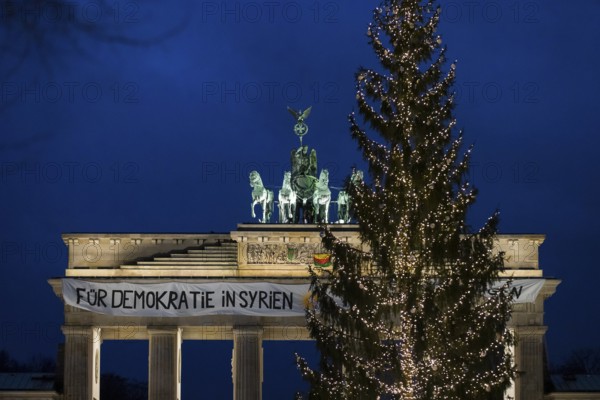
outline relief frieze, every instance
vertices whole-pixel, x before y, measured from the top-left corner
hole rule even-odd
[[[248,243],[246,253],[246,260],[248,264],[313,264],[313,255],[324,251],[323,246],[319,243]]]

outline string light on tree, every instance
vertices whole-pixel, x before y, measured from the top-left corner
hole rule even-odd
[[[365,251],[353,248],[326,230],[322,242],[332,254],[333,270],[321,274],[311,270],[313,299],[317,306],[307,310],[308,328],[320,351],[320,364],[313,368],[301,357],[297,357],[299,369],[310,385],[310,399],[484,399],[501,395],[510,384],[514,371],[509,349],[514,339],[507,326],[510,315],[512,298],[507,290],[499,290],[484,298],[484,294],[503,268],[502,256],[492,252],[498,217],[494,214],[478,232],[468,232],[465,221],[468,208],[475,200],[476,192],[465,180],[471,148],[463,150],[463,132],[455,132],[453,85],[457,62],[446,65],[446,49],[437,31],[441,10],[434,1],[386,0],[373,13],[373,21],[367,28],[366,37],[381,64],[381,72],[361,67],[356,74],[356,99],[361,122],[353,112],[349,115],[350,130],[369,166],[369,180],[346,188],[352,198]]]

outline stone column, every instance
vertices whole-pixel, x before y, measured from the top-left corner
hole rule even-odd
[[[262,362],[263,358],[262,343],[262,335],[263,331],[261,327],[253,326],[238,326],[233,329],[233,338],[234,344],[232,362],[232,372],[234,395],[234,400],[260,400],[262,397]]]
[[[515,362],[517,369],[517,375],[515,385],[515,400],[542,400],[544,396],[544,350],[543,341],[547,326],[516,326],[515,331],[517,342],[515,349]]]
[[[64,400],[79,400],[83,399],[100,400],[100,346],[102,341],[100,328],[81,326],[63,326],[62,331],[65,336],[64,357]]]
[[[181,395],[181,340],[182,342],[181,328],[173,327],[163,327],[159,328],[148,328],[149,342],[149,365],[148,400],[179,400]]]

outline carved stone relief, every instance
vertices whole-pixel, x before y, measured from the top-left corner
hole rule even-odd
[[[247,245],[246,258],[247,264],[313,264],[313,254],[324,252],[322,245],[319,243],[285,243],[277,244],[250,243]]]

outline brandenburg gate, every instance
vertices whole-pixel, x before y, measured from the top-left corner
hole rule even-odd
[[[64,305],[64,400],[100,400],[101,343],[111,340],[147,340],[149,348],[148,400],[180,400],[182,340],[233,340],[232,366],[233,396],[235,400],[257,400],[262,398],[262,381],[277,378],[262,375],[262,342],[266,340],[310,340],[304,315],[309,287],[308,265],[325,267],[328,255],[323,251],[318,223],[329,222],[330,229],[337,237],[353,246],[361,247],[357,225],[352,223],[351,206],[342,190],[332,202],[326,169],[317,177],[316,153],[301,145],[291,153],[291,171],[286,172],[278,195],[279,223],[270,223],[275,194],[264,187],[257,171],[250,173],[253,215],[255,204],[263,207],[258,223],[240,224],[232,232],[219,234],[163,233],[63,233],[63,241],[68,247],[68,266],[63,277],[50,279],[49,283]],[[544,301],[554,293],[559,281],[544,276],[538,262],[538,250],[544,239],[544,235],[498,235],[495,250],[505,252],[505,278],[511,277],[515,300],[511,323],[517,338],[514,354],[518,374],[509,395],[516,400],[542,400],[544,383]],[[298,121],[294,129],[301,139],[308,129],[304,122],[311,109],[292,113]],[[337,218],[331,218],[329,203],[337,203]],[[352,179],[362,179],[361,171],[355,171]]]
[[[300,311],[295,315],[281,316],[277,314],[292,308],[288,287],[305,290],[308,282],[307,265],[312,264],[314,255],[322,252],[320,233],[316,225],[242,224],[227,234],[64,234],[63,239],[69,249],[69,262],[64,277],[48,280],[56,295],[64,300],[64,399],[99,399],[101,348],[104,340],[147,340],[149,344],[149,371],[148,398],[152,400],[180,400],[181,345],[183,340],[233,340],[232,375],[235,399],[261,399],[262,379],[277,379],[262,375],[262,340],[310,340],[302,311],[302,298],[298,295],[292,300],[300,302]],[[516,400],[541,400],[543,395],[543,374],[544,300],[553,294],[560,281],[544,278],[538,263],[538,249],[545,237],[541,235],[498,235],[497,247],[506,253],[506,276],[512,276],[517,284],[523,282],[538,285],[527,302],[516,301],[511,323],[519,340],[515,349],[515,360],[519,373],[514,387]],[[222,313],[201,313],[207,310],[211,311],[223,305],[221,284],[231,284],[237,293],[237,310],[232,307]],[[360,246],[356,225],[333,225],[333,232],[353,245]],[[181,293],[195,285],[206,285],[187,293],[201,292],[187,298],[187,310],[199,310],[199,316],[179,315],[183,308],[181,297],[169,300],[170,293]],[[253,285],[274,284],[261,301],[259,292],[251,309]],[[168,283],[182,284],[180,289],[169,288],[167,295],[153,286]],[[65,299],[67,284],[76,288],[73,298]],[[524,299],[526,289],[521,286],[516,294]],[[89,304],[96,304],[97,313],[82,307],[95,308]],[[164,316],[145,316],[150,311]],[[140,292],[145,292],[143,308]]]

